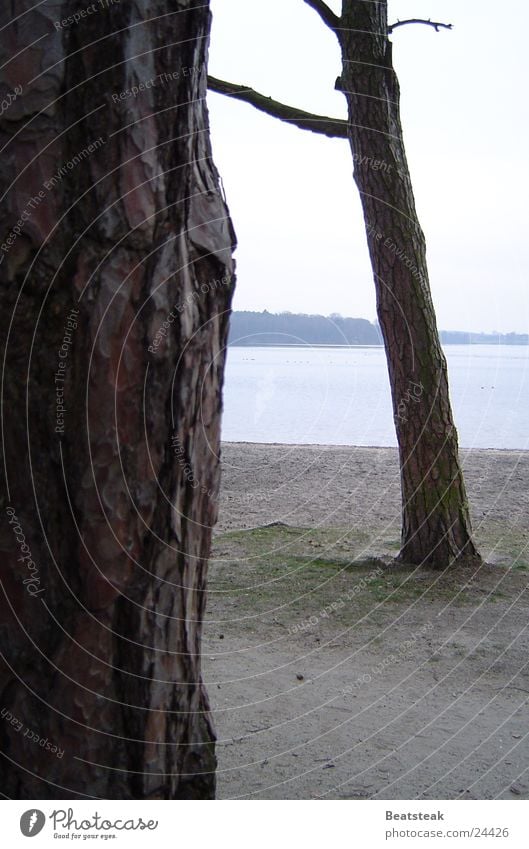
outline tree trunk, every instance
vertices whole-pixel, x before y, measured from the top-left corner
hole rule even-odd
[[[400,458],[403,508],[403,526],[400,559],[409,563],[444,567],[463,558],[478,556],[472,540],[467,498],[458,456],[458,441],[450,404],[446,362],[440,343],[429,283],[424,235],[419,225],[405,152],[399,105],[399,85],[392,65],[391,46],[387,36],[387,2],[344,0],[339,35],[342,50],[343,70],[339,84],[348,102],[350,140],[355,166],[354,176],[361,196],[377,296],[377,310],[386,350]]]
[[[0,135],[3,154],[0,165],[1,323],[4,360],[2,399],[4,497],[0,540],[2,593],[0,644],[5,661],[0,673],[1,792],[10,798],[213,798],[215,783],[214,735],[200,669],[200,644],[208,559],[219,485],[219,427],[228,317],[234,282],[232,255],[234,236],[211,155],[205,97],[210,14],[208,4],[179,0],[98,3],[94,13],[78,17],[87,4],[78,0],[40,4],[19,0],[15,22],[12,8],[2,10],[1,57],[5,67]]]

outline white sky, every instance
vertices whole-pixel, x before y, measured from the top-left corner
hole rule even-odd
[[[393,34],[394,60],[400,81],[405,139],[420,219],[427,238],[430,277],[440,328],[478,331],[529,332],[528,240],[529,142],[527,47],[529,16],[527,0],[510,0],[505,6],[493,0],[391,0],[390,18],[424,17],[454,23],[454,30],[438,32],[423,26],[402,27]],[[348,143],[305,132],[257,112],[254,108],[212,93],[209,98],[214,155],[223,179],[238,239],[236,309],[342,314],[375,320],[375,300],[359,199],[352,178],[352,160]],[[214,17],[209,72],[306,110],[341,117],[346,115],[345,99],[333,87],[341,69],[338,41],[303,0],[211,0]],[[341,0],[331,0],[329,6],[339,13]]]

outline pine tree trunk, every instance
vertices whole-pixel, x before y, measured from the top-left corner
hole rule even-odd
[[[344,0],[340,28],[343,68],[340,86],[347,100],[350,125],[350,140],[355,166],[354,176],[361,196],[377,296],[377,310],[387,356],[400,458],[403,507],[403,526],[400,559],[409,563],[444,567],[463,558],[478,556],[472,540],[466,493],[458,455],[458,441],[450,404],[446,361],[440,344],[427,270],[425,239],[418,221],[403,139],[399,105],[399,86],[392,64],[390,43],[387,36],[387,2],[363,2]]]
[[[232,254],[234,236],[211,155],[205,97],[210,12],[207,5],[184,0],[111,2],[79,20],[66,20],[88,6],[80,1],[38,3],[18,0],[16,23],[12,8],[2,10],[1,59],[6,65],[3,90],[13,93],[0,118],[1,161],[0,250],[4,480],[0,549],[1,602],[0,645],[6,661],[0,670],[1,792],[10,798],[213,798],[215,783],[214,735],[200,668],[201,623],[204,611],[207,562],[219,488],[219,428],[228,316],[234,281]]]

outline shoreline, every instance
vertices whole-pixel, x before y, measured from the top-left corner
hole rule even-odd
[[[353,528],[365,536],[367,550],[379,551],[398,546],[401,523],[401,494],[398,449],[394,447],[307,445],[276,443],[223,442],[221,446],[221,485],[218,522],[215,527],[215,536],[234,530],[246,530],[276,523],[297,527]],[[483,555],[490,562],[496,562],[498,545],[506,557],[529,548],[529,450],[475,448],[460,450],[474,533]]]
[[[336,449],[345,450],[383,450],[398,451],[398,446],[364,445],[355,445],[327,443],[295,443],[273,442],[258,442],[235,440],[237,441],[221,440],[221,449],[225,446],[256,446],[282,448],[319,449],[328,450]],[[467,452],[477,453],[482,452],[517,453],[529,454],[529,448],[499,448],[467,447],[459,445],[459,454]]]

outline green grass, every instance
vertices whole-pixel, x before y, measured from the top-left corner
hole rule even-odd
[[[374,613],[375,618],[385,611],[394,611],[397,606],[409,606],[415,602],[430,607],[432,603],[460,605],[481,603],[485,593],[487,603],[500,601],[508,597],[505,585],[495,590],[495,584],[502,573],[510,569],[508,580],[523,580],[522,574],[529,570],[527,563],[519,562],[513,566],[512,561],[484,569],[480,578],[467,585],[471,574],[453,569],[444,574],[397,564],[393,559],[399,545],[393,536],[375,541],[375,535],[367,532],[325,528],[301,528],[276,524],[252,530],[227,532],[216,537],[210,572],[210,596],[219,604],[237,608],[255,624],[255,616],[267,614],[284,615],[291,622],[297,617],[309,617],[334,601],[346,598],[351,589],[361,588],[332,614],[334,622],[350,622],[352,612],[355,617]],[[374,557],[373,546],[382,557]],[[382,570],[380,574],[373,574],[377,569]]]

